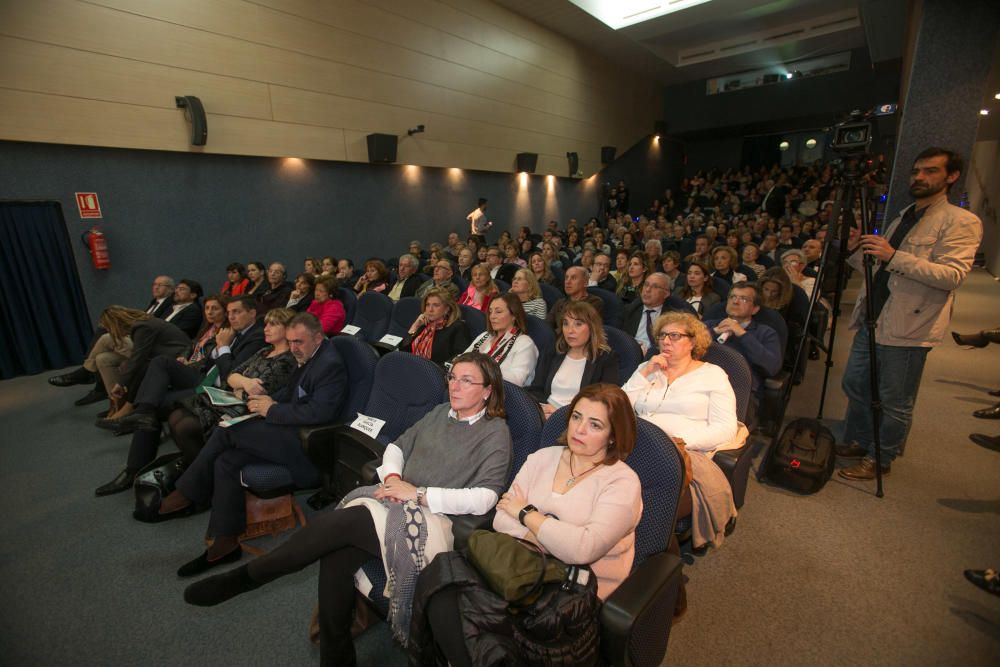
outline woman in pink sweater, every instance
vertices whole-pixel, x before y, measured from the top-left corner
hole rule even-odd
[[[624,461],[635,445],[636,419],[627,397],[619,387],[609,384],[596,384],[583,388],[570,405],[567,430],[560,438],[558,446],[541,449],[528,457],[507,493],[498,502],[494,529],[532,541],[568,564],[589,564],[598,578],[598,595],[603,600],[615,590],[631,570],[635,549],[635,528],[642,514],[641,486],[637,475]]]
[[[320,321],[324,332],[328,337],[341,331],[346,322],[346,311],[338,296],[338,284],[335,278],[328,276],[324,276],[316,281],[313,299],[306,312],[314,314]]]

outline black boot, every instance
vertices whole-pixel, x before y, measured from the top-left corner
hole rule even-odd
[[[187,603],[198,606],[214,606],[243,593],[259,588],[262,584],[251,579],[248,573],[248,564],[242,566],[226,572],[203,579],[188,586],[184,592],[184,598]]]
[[[95,495],[99,497],[110,495],[126,491],[132,488],[135,475],[137,471],[125,468],[111,481],[99,487],[95,491]]]
[[[69,373],[48,378],[48,381],[51,385],[61,387],[83,384],[88,384],[95,380],[95,374],[87,370],[82,366]]]

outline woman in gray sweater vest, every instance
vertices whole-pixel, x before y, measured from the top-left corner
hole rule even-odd
[[[448,377],[449,401],[433,409],[386,448],[378,472],[381,484],[352,491],[334,511],[323,513],[273,551],[244,566],[190,585],[184,595],[187,602],[201,606],[214,605],[320,560],[319,617],[322,664],[353,665],[356,659],[350,630],[354,603],[354,574],[368,559],[381,558],[388,574],[389,621],[397,638],[405,642],[408,633],[413,590],[419,571],[439,553],[453,548],[451,515],[484,515],[492,509],[505,488],[511,463],[511,440],[503,409],[503,382],[499,366],[488,355],[469,351],[456,357]]]

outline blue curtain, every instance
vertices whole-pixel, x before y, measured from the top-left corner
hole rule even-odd
[[[60,204],[56,202],[0,202],[0,378],[4,379],[80,363],[87,353],[92,335],[92,329]]]

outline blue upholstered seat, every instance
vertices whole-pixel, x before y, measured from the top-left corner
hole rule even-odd
[[[386,334],[391,320],[394,304],[388,296],[375,292],[367,292],[358,297],[354,318],[349,323],[360,328],[358,335],[371,344]]]

